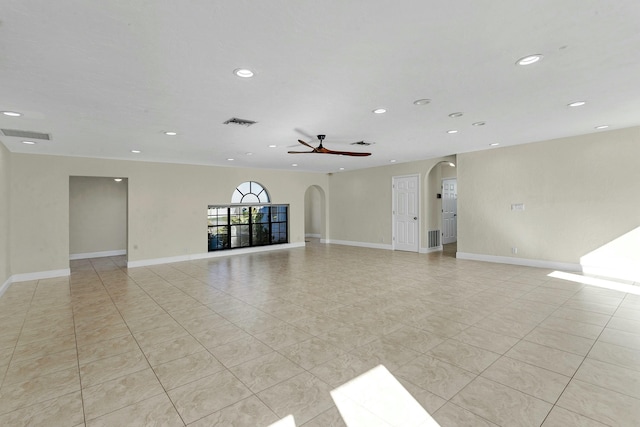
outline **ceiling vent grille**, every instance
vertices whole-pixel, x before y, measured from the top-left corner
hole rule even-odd
[[[15,137],[28,139],[51,140],[50,134],[31,131],[16,130],[10,129],[0,129],[3,135],[9,137]]]
[[[373,145],[375,143],[371,142],[360,141],[356,142],[350,143],[350,145],[367,146]]]
[[[227,125],[231,124],[249,127],[250,126],[257,123],[258,122],[254,121],[243,119],[233,117],[233,118],[226,120],[226,121],[222,123]]]

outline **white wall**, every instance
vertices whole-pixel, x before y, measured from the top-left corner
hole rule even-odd
[[[1,142],[0,145],[0,287],[11,277],[10,258],[10,157],[10,153]]]
[[[290,204],[290,243],[304,242],[304,194],[309,185],[318,185],[327,190],[327,175],[319,174],[252,169],[198,166],[53,156],[13,154],[11,171],[12,223],[11,248],[11,267],[13,274],[48,271],[69,268],[69,176],[128,177],[129,220],[128,261],[139,261],[207,253],[207,223],[206,214],[208,204],[230,203],[232,193],[240,182],[254,180],[267,187],[273,203]]]
[[[127,180],[116,182],[113,178],[101,177],[85,177],[71,176],[69,180],[69,249],[71,255],[101,252],[126,251],[127,237]]]
[[[458,155],[458,252],[571,263],[579,263],[581,257],[626,234],[640,226],[640,128],[632,128]],[[632,263],[640,267],[640,242],[636,242]],[[525,212],[511,211],[511,203],[525,203]],[[511,254],[511,247],[518,247],[518,254]]]

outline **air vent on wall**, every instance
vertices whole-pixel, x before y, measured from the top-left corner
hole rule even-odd
[[[0,129],[3,135],[9,137],[16,137],[20,138],[29,139],[50,140],[51,138],[49,134],[31,131],[16,130],[10,129]]]
[[[359,141],[357,142],[350,143],[350,145],[368,146],[375,144],[372,142]]]
[[[250,126],[257,123],[258,122],[254,121],[243,119],[233,117],[233,118],[227,120],[222,124],[232,124],[249,127]]]

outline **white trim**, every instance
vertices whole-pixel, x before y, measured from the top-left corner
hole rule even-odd
[[[51,278],[62,277],[70,275],[70,268],[65,268],[67,269],[54,270],[37,272],[17,274],[12,276],[11,281],[12,283]]]
[[[0,285],[0,297],[2,296],[7,289],[9,289],[10,286],[12,282],[12,278],[10,276],[1,287]]]
[[[74,260],[94,258],[117,256],[126,255],[128,251],[124,250],[113,250],[111,251],[106,251],[87,253],[70,254],[69,259]]]
[[[419,253],[424,254],[428,253],[437,252],[443,251],[443,247],[441,244],[440,246],[429,248],[425,248],[421,247],[419,251]]]
[[[546,268],[567,271],[582,271],[581,265],[576,263],[567,263],[544,260],[540,260],[524,258],[518,258],[502,256],[495,256],[491,255],[456,252],[456,258],[466,260],[470,260],[506,264],[517,265],[540,268]]]
[[[376,249],[393,250],[393,246],[390,244],[380,244],[364,242],[348,241],[340,240],[326,239],[323,243],[334,244],[352,246],[370,248]]]
[[[246,254],[288,249],[301,247],[305,247],[305,242],[300,242],[298,243],[279,244],[277,245],[267,246],[217,251],[205,253],[193,254],[171,257],[132,261],[127,261],[127,267],[130,268],[140,267],[179,262],[222,257]]]
[[[321,234],[315,234],[309,233],[304,235],[306,236],[304,237],[317,238],[321,238]]]

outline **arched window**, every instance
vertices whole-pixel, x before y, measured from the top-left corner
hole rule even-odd
[[[244,204],[255,203],[270,203],[270,198],[266,189],[258,183],[253,181],[249,181],[241,184],[237,187],[232,196],[231,203],[240,203]]]

